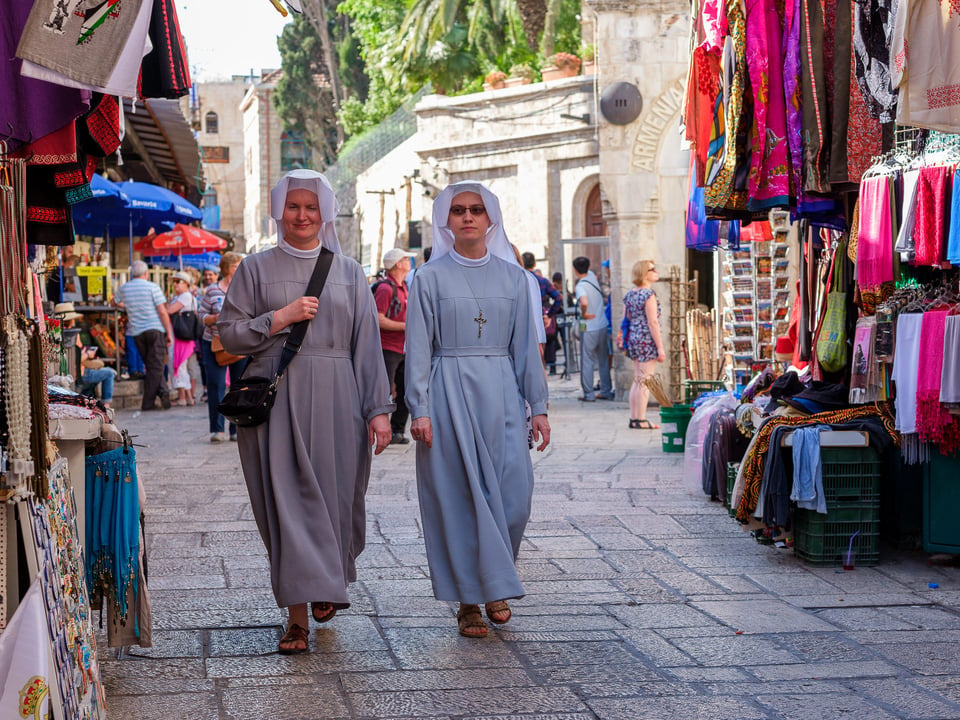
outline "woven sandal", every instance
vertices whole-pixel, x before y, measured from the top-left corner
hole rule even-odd
[[[507,622],[511,619],[512,615],[509,605],[505,600],[499,600],[497,601],[489,602],[485,604],[485,612],[488,619],[492,622],[498,624],[503,624]]]
[[[311,614],[315,622],[320,624],[328,622],[336,615],[337,609],[332,603],[324,602],[316,602],[311,604]]]
[[[309,635],[307,630],[295,623],[291,623],[288,629],[278,643],[278,652],[283,655],[301,654],[307,652]]]
[[[478,605],[461,604],[457,614],[459,634],[465,637],[473,639],[481,639],[486,637],[488,633],[488,629],[486,623],[484,622]]]

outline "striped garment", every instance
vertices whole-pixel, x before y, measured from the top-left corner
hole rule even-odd
[[[207,287],[199,303],[198,314],[202,322],[209,315],[218,315],[222,307],[226,293],[221,287],[219,281]],[[209,326],[205,324],[202,340],[212,342],[213,337],[216,332],[214,326]]]
[[[136,278],[129,281],[120,287],[115,296],[115,301],[124,305],[128,321],[127,334],[134,337],[150,330],[165,331],[156,306],[165,304],[165,298],[162,291],[158,285],[142,278]]]

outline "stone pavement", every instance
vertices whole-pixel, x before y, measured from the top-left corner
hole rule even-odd
[[[513,603],[514,620],[478,642],[457,635],[453,606],[433,600],[420,531],[412,445],[391,447],[374,461],[368,497],[368,545],[359,562],[359,582],[351,588],[353,606],[322,627],[311,627],[310,654],[288,657],[275,653],[284,620],[270,593],[267,559],[252,518],[234,444],[209,444],[205,406],[150,413],[118,412],[118,423],[137,437],[139,466],[149,503],[145,509],[155,633],[153,649],[132,648],[121,661],[100,642],[110,718],[173,720],[389,718],[572,720],[677,718],[682,720],[960,718],[960,568],[929,564],[927,554],[883,550],[880,566],[847,572],[806,567],[788,551],[759,545],[707,497],[684,490],[681,454],[661,454],[659,432],[628,430],[625,402],[577,403],[578,380],[551,380],[553,447],[534,458],[537,478],[533,512],[518,564],[528,595]]]

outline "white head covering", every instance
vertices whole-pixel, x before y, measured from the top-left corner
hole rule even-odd
[[[489,253],[521,268],[527,277],[531,309],[539,343],[546,341],[542,317],[542,305],[539,284],[534,275],[523,269],[503,228],[502,214],[497,196],[483,184],[476,181],[462,181],[447,186],[436,198],[433,205],[433,227],[434,233],[432,254],[428,263],[449,253],[454,247],[454,235],[448,224],[450,208],[455,197],[461,193],[472,192],[481,196],[490,224],[486,234],[486,246]]]
[[[462,181],[448,186],[440,192],[433,204],[433,228],[434,232],[433,247],[429,263],[449,253],[454,244],[454,236],[448,225],[449,213],[453,198],[462,193],[471,192],[479,194],[482,198],[490,224],[486,236],[486,246],[490,253],[512,263],[517,263],[514,252],[503,228],[502,216],[498,197],[484,185],[475,181]]]
[[[334,253],[343,254],[334,228],[339,205],[331,185],[325,176],[315,171],[306,169],[299,169],[290,172],[281,178],[271,192],[271,200],[270,204],[271,216],[276,222],[277,227],[278,245],[282,250],[298,257],[317,257],[322,246]],[[317,194],[322,220],[322,225],[319,234],[320,244],[317,248],[305,251],[293,247],[283,239],[284,232],[281,222],[287,194],[294,189],[305,189]]]

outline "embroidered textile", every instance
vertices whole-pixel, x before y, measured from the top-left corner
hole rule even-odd
[[[175,5],[172,0],[154,0],[149,28],[149,38],[154,48],[143,59],[139,87],[139,97],[144,98],[159,98],[176,99],[189,93],[191,81],[188,67],[186,49],[181,34]]]
[[[898,93],[894,86],[890,68],[891,54],[890,39],[893,31],[894,13],[894,0],[854,0],[853,44],[856,78],[868,111],[872,117],[884,123],[896,120]]]
[[[948,233],[947,251],[947,255],[946,259],[953,265],[960,265],[960,168],[958,168],[953,177],[951,201],[950,206],[950,225]]]

